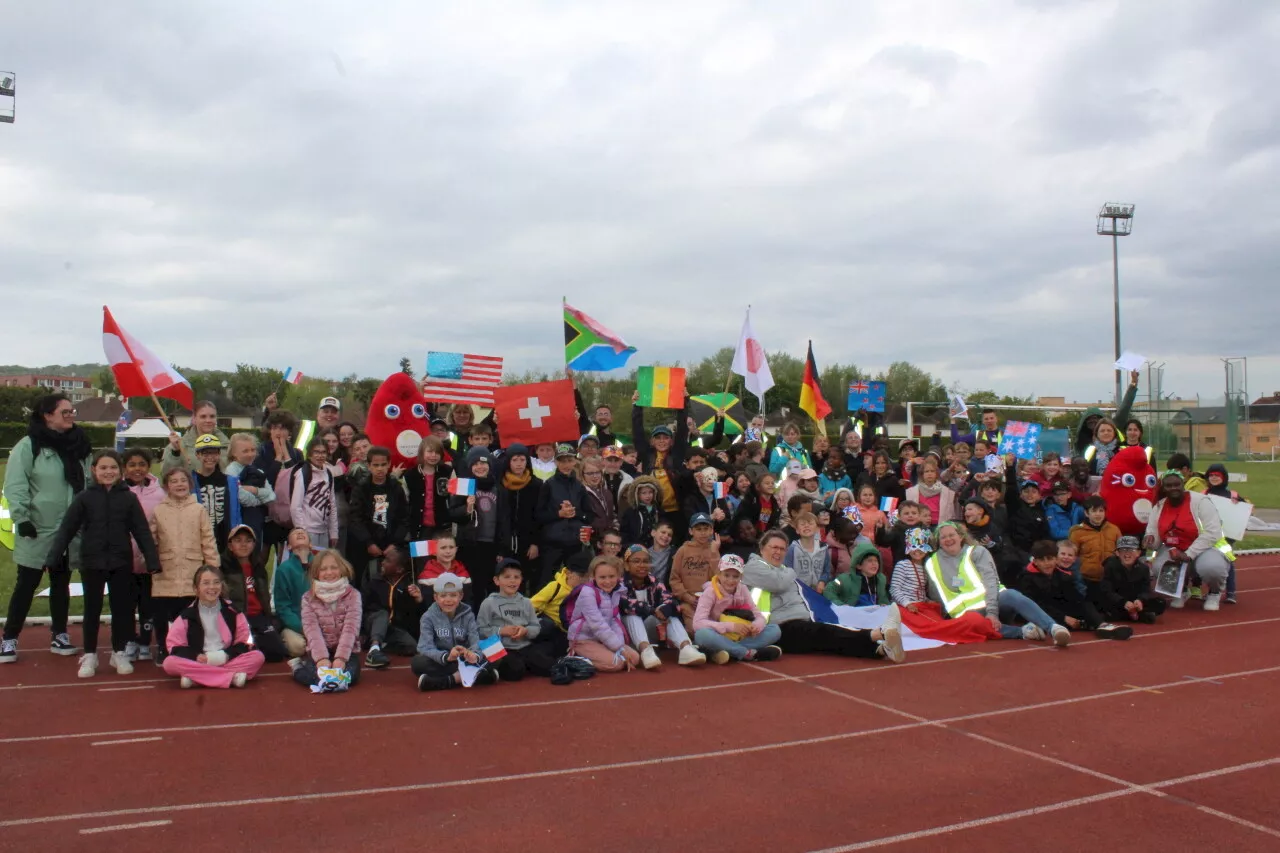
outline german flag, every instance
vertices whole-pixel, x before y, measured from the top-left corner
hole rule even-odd
[[[653,366],[645,366],[637,369],[637,388],[639,396],[637,402],[640,407],[651,408],[684,409],[685,369]]]
[[[806,360],[799,401],[800,408],[813,419],[819,432],[825,436],[825,417],[831,413],[832,409],[823,396],[819,382],[819,372],[816,365],[810,340]]]

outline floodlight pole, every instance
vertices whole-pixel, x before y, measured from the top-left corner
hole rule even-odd
[[[1131,231],[1134,205],[1119,203],[1105,203],[1097,215],[1097,234],[1101,236],[1111,236],[1113,241],[1113,295],[1115,360],[1119,360],[1122,354],[1118,262],[1118,236],[1128,236]],[[1118,367],[1115,372],[1115,402],[1118,407],[1122,398],[1123,381],[1122,372]]]

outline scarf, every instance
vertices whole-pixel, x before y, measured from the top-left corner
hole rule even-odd
[[[502,484],[504,488],[510,491],[519,491],[526,487],[532,480],[532,474],[530,469],[526,468],[520,476],[508,471],[503,475]]]
[[[847,471],[843,465],[832,465],[829,461],[825,466],[822,472],[830,481],[837,482],[847,475]]]
[[[84,490],[86,484],[83,463],[92,453],[92,447],[83,429],[76,424],[64,432],[58,432],[41,423],[31,425],[27,431],[31,442],[33,458],[47,448],[58,454],[63,466],[64,477],[75,495]]]
[[[312,590],[314,597],[327,604],[334,604],[350,587],[349,581],[344,577],[336,581],[326,582],[317,580],[313,582]]]
[[[925,498],[931,498],[937,496],[941,492],[943,485],[940,480],[936,482],[931,486],[921,482],[916,485],[919,496]]]
[[[1095,441],[1095,457],[1098,471],[1103,471],[1109,463],[1111,459],[1118,449],[1118,440],[1113,440],[1110,442],[1104,443],[1099,441]]]

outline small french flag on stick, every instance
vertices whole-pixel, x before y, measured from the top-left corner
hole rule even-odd
[[[448,493],[457,496],[474,496],[476,493],[476,483],[475,479],[469,478],[454,478],[448,482]]]
[[[436,554],[436,542],[433,540],[422,540],[409,543],[409,549],[411,558],[427,558]]]
[[[713,494],[715,499],[723,499],[727,497],[728,491],[728,484],[723,481],[719,481],[714,484]]]
[[[887,514],[893,513],[896,509],[898,504],[898,499],[896,498],[886,496],[880,499],[879,509],[883,512]]]
[[[479,646],[480,650],[488,661],[494,662],[504,657],[507,653],[499,636],[495,634],[487,638],[480,641]]]
[[[284,373],[281,381],[296,385],[299,385],[303,378],[303,374],[291,367],[288,367]]]

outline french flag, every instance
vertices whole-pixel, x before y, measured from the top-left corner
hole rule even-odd
[[[719,481],[714,484],[713,494],[715,499],[723,499],[727,497],[728,493],[728,484],[723,481]]]
[[[474,496],[476,493],[476,483],[475,479],[469,478],[454,478],[448,482],[448,493],[457,496]]]
[[[409,548],[411,558],[426,558],[436,555],[436,542],[433,540],[421,540],[410,543]]]
[[[503,645],[499,636],[495,634],[479,642],[479,649],[488,661],[494,662],[506,656],[507,652]]]
[[[889,497],[887,496],[880,499],[879,509],[886,514],[890,514],[895,511],[899,502],[897,498]]]
[[[296,385],[299,385],[303,378],[303,374],[291,367],[288,367],[284,373],[281,381]]]

